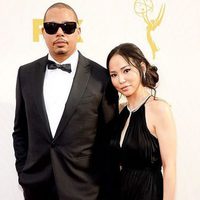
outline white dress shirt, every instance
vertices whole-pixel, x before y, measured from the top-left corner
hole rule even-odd
[[[48,59],[58,64],[67,64],[67,63],[71,64],[71,68],[72,72],[70,73],[67,72],[60,69],[48,69],[48,66],[46,66],[46,70],[45,75],[43,89],[44,100],[47,114],[52,135],[52,137],[54,137],[58,126],[60,121],[69,95],[76,70],[78,61],[78,51],[75,51],[68,59],[61,63],[56,62],[51,56],[52,55],[48,54]]]

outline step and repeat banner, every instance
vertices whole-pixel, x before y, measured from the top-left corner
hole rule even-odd
[[[160,74],[160,81],[158,89],[158,96],[164,99],[170,103],[173,111],[177,126],[177,193],[176,191],[177,200],[200,200],[200,158],[199,154],[200,148],[200,125],[199,121],[200,107],[200,66],[199,62],[200,54],[200,2],[197,0],[192,1],[182,0],[103,0],[67,0],[63,2],[68,4],[74,8],[78,15],[81,28],[81,37],[77,48],[86,56],[105,66],[107,56],[111,49],[117,45],[124,42],[132,42],[139,46],[151,63],[157,66]],[[0,5],[1,26],[0,31],[0,131],[0,200],[23,200],[22,190],[17,181],[17,176],[14,163],[15,163],[14,153],[12,143],[12,136],[15,105],[15,87],[17,71],[20,65],[30,62],[49,53],[41,34],[41,29],[43,21],[43,16],[47,8],[57,1],[47,0],[22,0],[18,1],[14,0],[1,0]]]

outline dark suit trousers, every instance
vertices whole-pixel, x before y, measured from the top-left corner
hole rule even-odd
[[[47,182],[49,183],[35,185],[33,186],[23,186],[24,196],[25,200],[59,200],[57,193],[57,191],[54,180],[51,180]]]

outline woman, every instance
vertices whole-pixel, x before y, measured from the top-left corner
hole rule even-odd
[[[156,92],[155,88],[159,78],[156,66],[151,66],[139,48],[133,44],[129,43],[124,43],[114,48],[108,56],[107,63],[112,83],[118,92],[125,96],[127,100],[127,106],[121,111],[114,136],[111,142],[112,148],[118,157],[119,158],[120,172],[120,184],[121,200],[174,200],[175,196],[176,148],[176,134],[175,125],[169,105],[164,101],[156,97]],[[161,168],[163,168],[163,177],[162,175]]]

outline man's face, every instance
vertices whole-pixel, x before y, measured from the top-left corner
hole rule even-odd
[[[80,34],[80,29],[81,28],[76,28],[74,33],[70,34],[68,34],[64,33],[64,32],[60,26],[55,34],[49,34],[44,30],[46,29],[42,28],[42,33],[50,53],[52,57],[56,60],[64,60],[68,58],[76,49],[76,45],[78,41]],[[52,22],[59,23],[72,22],[76,22],[78,27],[78,24],[75,16],[73,12],[70,10],[66,8],[51,8],[46,14],[46,18],[44,22]]]

